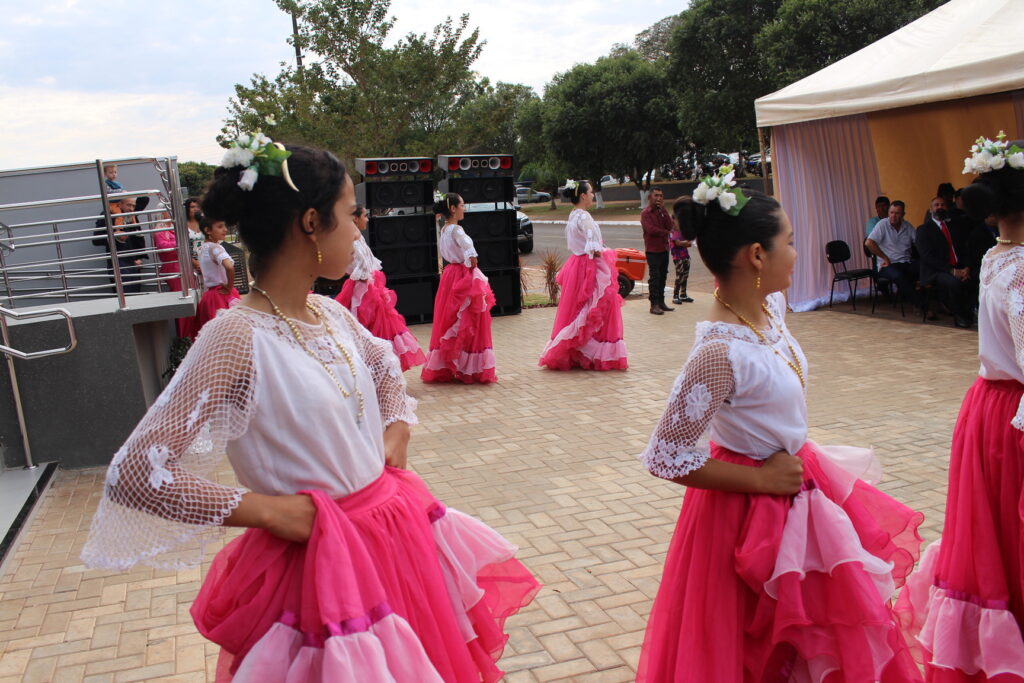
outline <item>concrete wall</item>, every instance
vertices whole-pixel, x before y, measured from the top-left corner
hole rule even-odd
[[[175,293],[130,295],[128,310],[118,310],[116,300],[104,299],[63,305],[73,316],[79,342],[77,348],[68,354],[15,363],[34,458],[37,462],[57,461],[65,468],[106,464],[144,414],[165,382],[160,376],[166,368],[174,318],[194,315],[194,302]],[[23,449],[6,362],[0,362],[0,439],[4,445],[3,456],[8,467],[19,467],[23,461]],[[11,345],[24,352],[65,345],[67,336],[64,320],[59,319],[10,322]]]

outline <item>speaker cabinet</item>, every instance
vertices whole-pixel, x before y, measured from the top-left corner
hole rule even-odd
[[[521,313],[522,309],[522,295],[520,275],[520,268],[516,267],[495,270],[485,273],[489,281],[496,300],[495,306],[491,310],[492,316],[513,315]]]
[[[249,277],[247,260],[246,255],[242,248],[232,243],[223,242],[222,245],[234,263],[234,269],[235,275],[233,285],[241,295],[249,293]]]
[[[438,274],[438,257],[436,223],[432,214],[411,214],[393,216],[371,217],[367,231],[367,241],[375,256],[381,261],[383,271],[390,282],[394,278],[433,275]]]
[[[357,201],[369,210],[411,207],[429,205],[433,204],[433,183],[429,180],[402,181],[364,182],[356,186]]]
[[[451,177],[440,182],[437,189],[443,194],[452,192],[460,195],[467,204],[505,202],[513,202],[515,195],[514,185],[512,177],[499,177],[459,178]]]
[[[388,286],[397,294],[396,310],[405,317],[407,324],[427,323],[432,321],[433,316],[434,300],[438,289],[440,278],[439,274],[426,276],[397,278],[392,281],[389,277]]]

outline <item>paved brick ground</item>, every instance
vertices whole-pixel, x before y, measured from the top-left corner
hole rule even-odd
[[[511,637],[502,664],[512,682],[566,680],[615,682],[633,679],[644,627],[682,495],[682,488],[644,474],[634,458],[644,445],[692,340],[693,326],[710,299],[706,286],[694,293],[697,301],[661,318],[649,315],[644,300],[631,296],[624,311],[632,368],[626,373],[544,372],[534,365],[550,331],[555,309],[536,309],[493,321],[500,383],[492,386],[426,386],[410,373],[411,390],[421,401],[411,463],[438,495],[454,507],[483,518],[521,546],[521,557],[546,585],[536,602],[508,622]],[[217,651],[197,634],[187,611],[202,578],[200,569],[176,573],[141,569],[125,574],[85,571],[77,557],[101,489],[102,470],[61,471],[0,577],[0,681],[204,681],[212,670]],[[941,528],[950,435],[960,400],[976,373],[976,334],[910,319],[900,320],[888,310],[876,317],[837,310],[791,315],[789,322],[810,358],[810,435],[821,443],[875,445],[887,471],[883,489],[927,515],[924,534],[931,541]],[[425,343],[430,329],[419,325],[413,332]]]

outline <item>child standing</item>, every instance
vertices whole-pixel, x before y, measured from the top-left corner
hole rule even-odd
[[[690,256],[688,248],[692,246],[692,236],[686,233],[690,231],[684,231],[681,220],[685,221],[688,205],[691,200],[688,195],[677,200],[673,206],[673,218],[674,226],[669,236],[671,257],[674,265],[675,273],[675,280],[672,300],[674,304],[690,303],[694,300],[687,295],[687,285],[690,268]]]
[[[206,239],[201,245],[198,258],[205,291],[197,307],[195,333],[197,335],[204,325],[215,317],[218,311],[232,306],[241,298],[233,284],[235,272],[233,260],[221,244],[227,234],[226,223],[222,220],[213,220],[204,215],[200,221],[200,227]]]

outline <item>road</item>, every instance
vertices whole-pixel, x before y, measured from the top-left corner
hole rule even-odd
[[[565,223],[549,224],[534,224],[534,249],[532,253],[521,255],[523,266],[527,268],[541,268],[542,252],[549,251],[556,253],[563,261],[571,255],[567,247],[564,233]],[[602,225],[601,230],[605,245],[609,248],[631,248],[643,251],[644,247],[641,226],[637,225]],[[714,289],[713,278],[701,261],[696,249],[691,249],[691,270],[689,278],[689,289],[710,293]],[[670,264],[668,282],[670,288],[674,282],[674,270]]]

